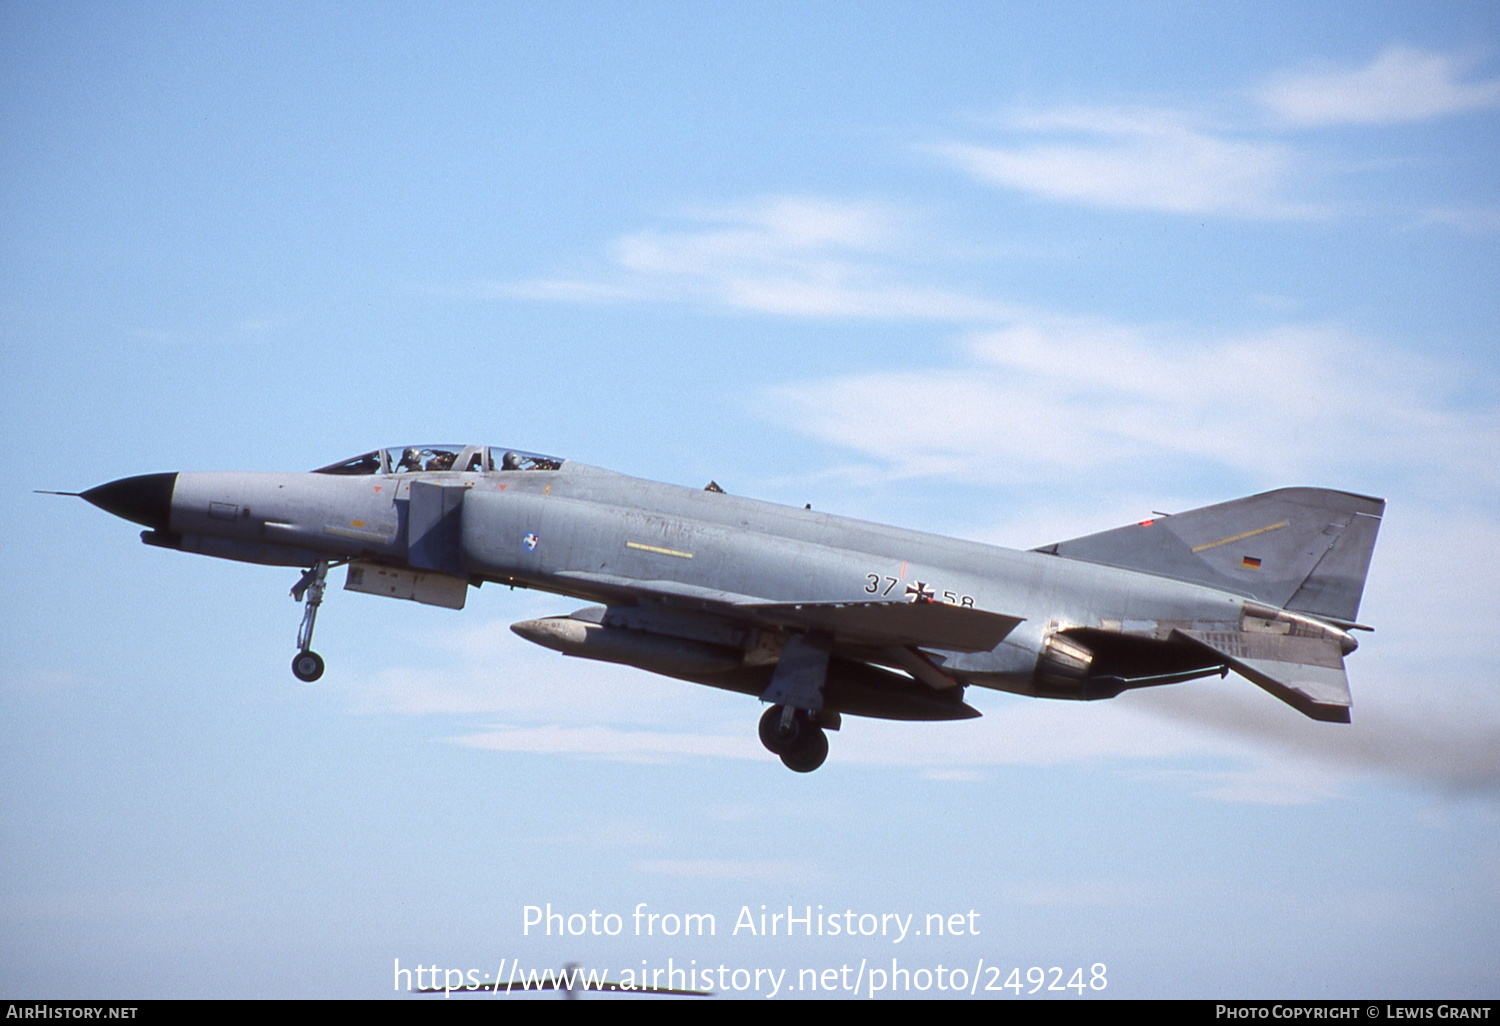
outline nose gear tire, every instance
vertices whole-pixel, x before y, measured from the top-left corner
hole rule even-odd
[[[300,680],[311,683],[319,679],[324,674],[325,664],[323,658],[316,653],[309,650],[298,653],[292,662],[292,672]]]

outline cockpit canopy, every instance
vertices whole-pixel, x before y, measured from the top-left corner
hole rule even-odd
[[[425,472],[461,472],[478,473],[535,470],[558,470],[564,461],[560,458],[500,447],[435,444],[403,446],[375,450],[318,469],[312,472],[337,475],[365,475]]]

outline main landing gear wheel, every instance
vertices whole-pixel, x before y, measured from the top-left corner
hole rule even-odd
[[[805,710],[788,708],[781,705],[773,705],[764,712],[759,722],[759,737],[765,747],[774,754],[778,755],[786,766],[796,772],[805,773],[815,770],[826,761],[829,749],[826,733],[816,724]]]
[[[808,732],[814,729],[806,712],[798,709],[788,709],[781,705],[771,705],[763,714],[759,723],[758,733],[763,746],[774,754],[781,755],[798,747]]]
[[[798,773],[808,773],[817,769],[826,761],[829,751],[829,745],[826,734],[821,728],[813,727],[796,750],[780,754],[781,760],[786,767]]]
[[[305,682],[313,682],[319,679],[324,673],[325,665],[323,658],[314,651],[300,651],[292,662],[292,671],[297,678]]]

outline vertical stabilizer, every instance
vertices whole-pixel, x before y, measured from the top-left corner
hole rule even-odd
[[[1268,604],[1341,623],[1355,622],[1384,507],[1384,500],[1327,489],[1285,488],[1066,541],[1038,550],[1069,558],[1157,575],[1241,594]]]

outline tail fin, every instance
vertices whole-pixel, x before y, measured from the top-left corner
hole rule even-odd
[[[1355,623],[1385,501],[1327,489],[1285,488],[1065,541],[1038,550],[1069,558],[1157,575],[1237,593],[1271,605],[1348,626]]]

